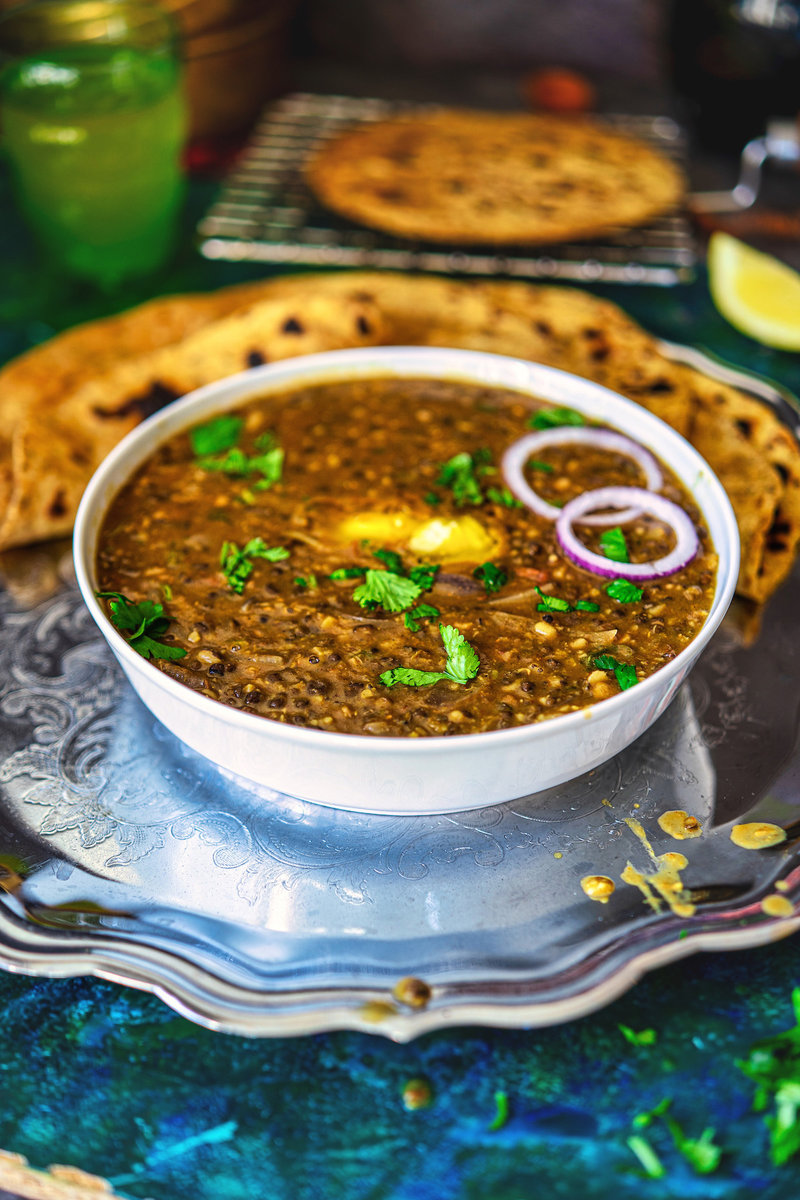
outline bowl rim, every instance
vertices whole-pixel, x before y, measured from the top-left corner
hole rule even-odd
[[[701,652],[721,623],[735,592],[741,551],[738,528],[728,495],[710,466],[681,434],[644,407],[594,381],[548,365],[481,351],[412,346],[380,346],[329,351],[280,360],[234,374],[193,390],[146,419],[123,438],[97,468],[86,487],[77,512],[73,537],[73,555],[77,584],[90,613],[117,658],[135,671],[155,672],[153,679],[176,703],[200,711],[250,735],[284,737],[297,746],[322,746],[334,752],[374,755],[383,752],[423,758],[440,753],[445,745],[470,754],[491,746],[541,740],[589,721],[599,706],[604,714],[648,701]],[[290,725],[236,708],[197,692],[169,676],[138,654],[112,624],[94,592],[96,534],[114,497],[161,442],[194,425],[193,415],[200,407],[203,420],[266,395],[351,378],[425,378],[429,372],[435,378],[507,388],[549,403],[558,403],[541,392],[542,386],[574,390],[589,400],[605,401],[652,432],[655,453],[678,477],[691,494],[691,488],[670,457],[669,450],[678,449],[695,468],[695,478],[707,477],[727,541],[723,548],[714,541],[718,562],[715,592],[709,612],[698,634],[669,662],[626,691],[568,713],[506,729],[452,736],[432,735],[421,738],[351,733]],[[513,369],[532,380],[528,385],[498,380],[497,374]],[[641,441],[621,424],[616,412],[609,417],[608,426]],[[136,450],[159,430],[152,445],[137,457]],[[567,402],[582,412],[579,394]],[[694,498],[707,524],[706,506]]]

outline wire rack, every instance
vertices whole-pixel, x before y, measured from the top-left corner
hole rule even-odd
[[[601,239],[535,247],[507,244],[500,253],[484,246],[461,246],[453,251],[425,241],[412,241],[369,230],[322,207],[305,181],[304,165],[320,144],[356,122],[378,120],[401,112],[418,111],[421,106],[374,99],[294,92],[266,109],[247,147],[224,182],[219,197],[198,225],[201,252],[208,258],[235,261],[429,271],[458,275],[507,276],[670,286],[693,278],[696,256],[691,230],[685,213],[672,213],[644,227],[620,229]],[[686,144],[679,125],[666,117],[604,115],[603,120],[621,132],[635,136],[683,166]]]

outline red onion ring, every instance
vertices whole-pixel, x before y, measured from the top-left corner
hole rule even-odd
[[[636,580],[651,580],[674,574],[693,560],[699,549],[699,539],[692,521],[683,509],[665,497],[641,488],[616,486],[598,489],[586,492],[567,503],[559,515],[556,525],[556,535],[563,553],[576,564],[592,573],[603,577]],[[641,512],[649,514],[672,528],[676,537],[676,545],[666,556],[650,562],[636,563],[619,563],[588,550],[572,531],[575,523],[586,524],[584,514],[598,508],[618,506],[617,522],[627,510],[624,506],[632,503]]]
[[[617,452],[635,461],[644,475],[647,489],[653,492],[660,490],[663,484],[662,472],[655,458],[645,448],[624,435],[605,429],[566,427],[532,433],[524,436],[510,446],[503,455],[501,469],[508,487],[519,500],[538,515],[550,521],[557,521],[563,510],[543,500],[530,486],[524,476],[524,468],[531,455],[550,446],[576,444],[589,445]],[[598,526],[626,523],[640,516],[642,510],[631,508],[621,512],[597,515],[588,518],[582,523]]]

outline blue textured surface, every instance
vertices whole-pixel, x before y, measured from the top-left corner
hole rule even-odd
[[[353,1033],[257,1042],[205,1031],[176,1016],[155,998],[92,979],[45,982],[0,974],[0,1146],[26,1155],[35,1166],[64,1161],[106,1176],[126,1195],[164,1200],[190,1195],[202,1200],[318,1200],[532,1200],[543,1198],[665,1197],[794,1200],[800,1191],[800,1160],[777,1169],[770,1162],[764,1119],[751,1111],[753,1087],[735,1065],[754,1040],[792,1025],[790,990],[800,982],[797,942],[791,941],[747,952],[694,958],[651,975],[606,1011],[563,1027],[525,1033],[469,1029],[433,1035],[405,1047]],[[0,360],[68,325],[159,292],[216,286],[260,273],[252,269],[203,262],[188,239],[176,263],[145,290],[108,299],[70,289],[40,272],[0,184]],[[800,390],[800,357],[768,351],[734,332],[715,314],[703,279],[679,290],[602,288],[656,334],[697,345]],[[676,1151],[663,1124],[646,1133],[669,1172],[663,1180],[646,1180],[626,1144],[632,1117],[667,1096],[688,1135],[713,1125],[725,1153],[717,1173],[698,1177]],[[434,1094],[429,1108],[408,1112],[402,1102],[403,1086],[417,1076],[427,1080]],[[619,1032],[618,1024],[657,1030],[654,1046],[631,1047]],[[504,1128],[491,1131],[497,1090],[508,1095],[510,1117]],[[190,202],[197,213],[211,196],[208,185],[194,184]]]

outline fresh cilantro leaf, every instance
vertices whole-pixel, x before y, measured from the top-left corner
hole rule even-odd
[[[541,601],[537,606],[537,611],[552,612],[567,612],[571,611],[571,605],[565,599],[555,596],[551,596],[543,593],[538,585],[534,589],[541,599]]]
[[[618,1024],[618,1027],[623,1036],[628,1043],[635,1046],[650,1046],[655,1044],[657,1040],[657,1035],[655,1030],[651,1028],[644,1029],[638,1032],[634,1031],[631,1027],[623,1024]]]
[[[265,431],[257,436],[254,442],[255,449],[262,451],[267,451],[276,446],[277,442],[275,435],[272,431]]]
[[[795,1025],[781,1033],[758,1041],[751,1046],[747,1059],[738,1061],[737,1065],[757,1086],[753,1106],[756,1111],[765,1111],[774,1101],[774,1112],[763,1118],[769,1130],[771,1156],[775,1165],[782,1165],[800,1151],[800,987],[793,989],[792,1000],[795,1016]]]
[[[119,631],[125,634],[131,647],[146,659],[176,660],[185,656],[187,651],[180,647],[163,644],[155,638],[164,633],[171,622],[163,614],[163,605],[148,601],[136,604],[119,592],[95,592],[96,597],[109,599],[109,606],[112,622]]]
[[[501,488],[491,486],[486,489],[486,497],[490,502],[510,508],[521,508],[525,506],[515,497],[508,487],[505,486]]]
[[[480,660],[477,653],[464,636],[455,626],[439,625],[440,633],[447,654],[446,673],[458,683],[465,683],[476,676],[479,670]]]
[[[249,458],[243,450],[237,447],[232,447],[225,453],[219,456],[204,456],[198,459],[198,466],[207,471],[217,471],[236,476],[243,476],[249,474]]]
[[[353,599],[363,607],[372,607],[380,606],[390,612],[399,612],[413,604],[423,590],[421,586],[409,579],[391,572],[367,569],[364,583],[353,591]]]
[[[462,452],[454,456],[441,466],[436,481],[438,485],[449,487],[452,491],[456,505],[461,507],[467,504],[479,505],[483,503],[484,499],[478,478],[478,474],[485,474],[493,470],[488,464],[488,451],[479,450],[474,453]]]
[[[441,503],[441,499],[435,492],[429,491],[423,497],[425,503],[431,506],[436,506]]]
[[[554,469],[553,465],[541,460],[532,459],[527,464],[529,468],[547,473],[552,473]]]
[[[385,686],[390,687],[398,683],[410,686],[427,686],[443,680],[464,684],[477,675],[480,663],[477,653],[456,627],[440,625],[439,630],[447,656],[445,672],[429,672],[400,667],[382,673],[379,678]]]
[[[280,561],[289,557],[289,551],[282,547],[267,547],[261,537],[252,538],[241,550],[235,542],[224,541],[221,548],[220,561],[222,571],[231,589],[238,594],[242,593],[246,581],[253,569],[252,559],[259,558],[274,562]]]
[[[620,526],[602,531],[599,541],[602,553],[612,561],[626,563],[630,562],[626,538]]]
[[[599,670],[613,670],[618,684],[621,690],[627,690],[639,682],[635,667],[631,664],[622,664],[612,656],[607,654],[593,657],[593,665]]]
[[[162,593],[166,601],[169,602],[172,600],[173,596],[172,589],[167,583],[162,586]]]
[[[399,683],[408,686],[428,686],[450,677],[446,673],[440,672],[427,672],[409,668],[400,667],[380,673],[379,679],[385,686],[392,687]]]
[[[130,640],[131,647],[146,659],[177,660],[185,656],[187,651],[181,647],[164,644],[152,638],[145,633],[135,638]]]
[[[490,595],[499,591],[505,584],[508,580],[508,576],[506,572],[499,568],[489,560],[473,570],[473,576],[482,581],[487,595]]]
[[[638,1160],[647,1176],[653,1179],[663,1178],[666,1174],[666,1170],[652,1146],[643,1136],[636,1134],[627,1138],[627,1145]]]
[[[644,591],[629,581],[624,579],[616,579],[607,585],[606,592],[611,598],[622,603],[632,603],[641,600]]]
[[[489,1131],[494,1132],[504,1127],[508,1121],[509,1115],[509,1107],[508,1096],[506,1092],[499,1090],[494,1093],[496,1110],[494,1118],[487,1127]]]
[[[591,601],[577,600],[574,606],[576,610],[581,611],[594,612],[599,611],[599,605]]]
[[[256,490],[264,490],[279,482],[282,476],[284,457],[284,450],[279,447],[274,447],[265,453],[249,458],[249,473],[260,473],[263,477],[254,484]]]
[[[244,476],[259,474],[263,477],[253,484],[255,490],[263,490],[270,487],[281,479],[284,459],[284,452],[282,448],[275,446],[263,453],[250,457],[240,448],[235,446],[222,455],[198,458],[198,465],[205,471],[217,471],[234,476]]]
[[[638,679],[635,667],[631,664],[619,664],[614,668],[615,677],[620,688],[623,692],[634,686],[638,683]]]
[[[422,604],[406,611],[404,615],[404,623],[407,628],[414,632],[419,631],[419,621],[432,619],[440,615],[440,610],[431,605],[426,604]]]
[[[528,425],[533,429],[542,430],[563,426],[583,426],[586,422],[582,415],[576,411],[565,407],[553,407],[551,408],[541,408],[534,413],[528,421]]]
[[[245,488],[239,493],[238,498],[240,502],[248,506],[253,506],[256,502],[256,497],[250,489]]]
[[[687,1160],[697,1174],[709,1174],[715,1171],[719,1165],[723,1153],[722,1148],[714,1143],[715,1130],[707,1127],[702,1133],[699,1138],[695,1139],[685,1136],[678,1122],[667,1116],[665,1120],[677,1149]]]
[[[373,557],[377,558],[385,564],[387,570],[398,575],[403,575],[402,559],[397,552],[387,549],[379,549],[373,552]]]
[[[367,568],[357,567],[350,568],[339,568],[330,573],[329,578],[333,580],[340,580],[354,578],[359,578],[365,575]]]
[[[433,585],[435,577],[440,568],[439,564],[420,564],[411,568],[407,577],[420,586],[423,591],[429,590]]]
[[[294,582],[301,590],[314,589],[319,585],[315,574],[312,573],[305,577],[301,576],[295,577]]]
[[[224,414],[204,424],[195,427],[188,432],[194,454],[198,457],[210,456],[221,453],[236,445],[244,423],[242,418],[231,414]]]

